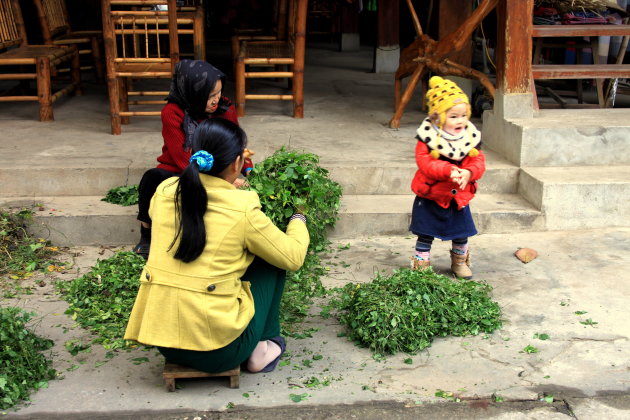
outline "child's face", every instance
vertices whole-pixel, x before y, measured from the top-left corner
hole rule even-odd
[[[443,130],[448,133],[452,135],[457,135],[463,132],[467,124],[468,120],[467,112],[468,110],[468,104],[462,103],[454,106],[447,111],[445,115],[446,119],[443,126]]]
[[[209,95],[205,110],[206,113],[210,114],[216,111],[221,96],[222,88],[222,84],[221,80],[217,80],[217,81],[212,91]]]

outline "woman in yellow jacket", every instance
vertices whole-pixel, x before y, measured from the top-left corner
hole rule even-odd
[[[242,169],[247,139],[243,130],[235,124],[223,119],[210,119],[200,124],[193,137],[193,155],[188,166],[179,178],[170,178],[159,185],[151,201],[152,237],[149,257],[140,279],[141,283],[124,338],[157,347],[168,361],[213,373],[227,370],[246,362],[248,370],[268,372],[275,368],[285,348],[285,340],[280,336],[279,309],[285,278],[285,270],[298,270],[303,263],[310,242],[305,217],[297,212],[291,219],[285,233],[278,229],[262,211],[258,196],[255,192],[236,189],[232,184]]]

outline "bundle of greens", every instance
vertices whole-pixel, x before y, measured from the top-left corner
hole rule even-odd
[[[370,284],[348,284],[338,291],[338,298],[336,305],[340,311],[340,322],[348,328],[350,338],[369,348],[378,355],[393,354],[400,351],[412,354],[430,346],[434,337],[451,335],[455,336],[476,335],[481,332],[489,333],[501,327],[501,311],[499,305],[490,299],[491,285],[474,281],[456,280],[435,273],[430,269],[421,272],[409,269],[398,269],[390,276],[377,275]]]

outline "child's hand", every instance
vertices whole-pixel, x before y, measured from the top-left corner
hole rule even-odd
[[[454,182],[458,183],[460,187],[463,190],[465,188],[469,181],[471,176],[471,171],[466,169],[463,169],[459,171],[460,175],[458,179],[454,180]]]
[[[453,166],[453,167],[450,174],[450,178],[453,182],[458,183],[461,176],[461,172],[459,168],[455,166]]]

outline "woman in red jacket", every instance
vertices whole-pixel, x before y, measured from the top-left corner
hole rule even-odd
[[[485,173],[485,156],[480,149],[481,143],[480,133],[469,120],[471,111],[469,101],[464,92],[454,83],[435,75],[429,82],[429,90],[426,95],[429,109],[429,116],[417,130],[416,160],[418,167],[412,183],[412,189],[416,195],[412,212],[410,230],[418,236],[415,255],[412,259],[412,269],[423,270],[430,266],[430,251],[434,237],[452,241],[451,258],[451,269],[457,277],[468,279],[472,278],[470,267],[470,253],[468,249],[468,237],[475,235],[477,231],[468,205],[477,190],[476,182]]]
[[[158,166],[145,172],[139,184],[139,210],[137,219],[141,222],[141,239],[133,251],[147,259],[149,250],[151,235],[151,220],[148,212],[151,199],[158,185],[164,180],[181,173],[188,166],[191,155],[191,144],[194,132],[199,123],[208,118],[224,118],[238,125],[237,113],[230,100],[221,94],[226,80],[226,75],[205,61],[195,60],[180,60],[175,68],[166,105],[161,112],[163,142],[162,153],[158,158]],[[251,160],[245,164],[244,174],[252,168]]]

